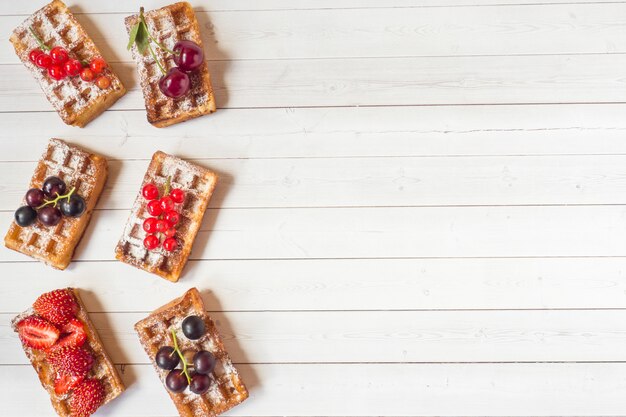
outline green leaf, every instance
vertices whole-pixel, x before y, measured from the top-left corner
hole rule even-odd
[[[140,22],[137,22],[132,28],[130,32],[130,34],[129,41],[127,46],[127,50],[131,49],[136,40],[137,34],[139,30]]]
[[[149,36],[148,29],[144,21],[140,21],[138,24],[138,28],[135,39],[135,43],[139,52],[144,55],[150,41]]]

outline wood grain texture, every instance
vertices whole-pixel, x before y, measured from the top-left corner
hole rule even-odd
[[[0,16],[0,222],[8,225],[47,139],[58,136],[108,157],[112,175],[93,219],[69,269],[60,273],[9,250],[0,250],[0,403],[6,416],[54,416],[7,320],[47,290],[68,286],[81,287],[86,305],[130,390],[95,415],[118,417],[175,417],[175,411],[131,330],[134,322],[191,287],[199,288],[251,393],[251,399],[227,415],[260,417],[283,416],[581,416],[626,415],[625,389],[626,307],[626,140],[624,69],[626,65],[626,2],[605,0],[393,0],[382,2],[367,0],[210,0],[194,3],[202,28],[219,110],[213,115],[165,129],[155,129],[147,123],[134,66],[127,51],[123,17],[138,10],[139,2],[70,0],[69,4],[131,91],[85,130],[65,126],[51,110],[31,76],[18,63],[6,39],[12,28],[43,3],[31,1],[3,3]],[[182,279],[176,286],[113,260],[113,251],[151,154],[158,149],[193,160],[218,172],[220,181]],[[162,0],[145,0],[148,9],[164,5]]]

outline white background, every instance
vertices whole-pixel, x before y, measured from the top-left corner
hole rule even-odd
[[[97,210],[70,268],[60,273],[6,249],[0,251],[0,402],[3,416],[54,416],[52,409],[7,322],[44,291],[65,286],[81,287],[89,311],[115,363],[121,367],[128,391],[96,415],[126,417],[177,415],[131,328],[150,311],[194,286],[199,288],[252,395],[229,416],[626,415],[626,2],[540,0],[225,0],[195,1],[219,108],[216,114],[160,130],[148,125],[122,19],[141,5],[123,0],[73,1],[69,4],[130,92],[84,130],[65,126],[47,102],[38,85],[18,61],[8,41],[9,32],[43,3],[36,1],[2,2],[0,13],[0,223],[8,226],[49,137],[60,137],[109,157],[111,174]],[[218,172],[221,178],[181,281],[177,285],[114,261],[114,249],[152,153],[158,149],[191,159]],[[166,3],[144,0],[147,9]]]

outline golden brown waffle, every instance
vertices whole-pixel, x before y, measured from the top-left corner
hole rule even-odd
[[[163,384],[169,371],[159,368],[154,361],[157,351],[164,346],[173,346],[172,330],[176,332],[178,347],[184,352],[189,350],[195,352],[202,350],[206,350],[212,353],[216,359],[217,364],[213,374],[214,381],[210,389],[202,395],[195,394],[188,389],[181,393],[168,392],[178,410],[181,417],[209,416],[214,417],[228,410],[244,401],[248,396],[248,392],[236,369],[224,348],[223,343],[213,321],[206,312],[199,291],[195,288],[191,288],[181,297],[176,299],[154,311],[149,316],[134,325],[140,340]],[[185,337],[181,329],[181,324],[184,319],[191,315],[201,316],[204,320],[206,329],[206,335],[197,340],[191,340]]]
[[[39,47],[36,38],[28,31],[31,26],[48,47],[60,46],[67,50],[70,56],[80,61],[89,62],[93,58],[101,56],[100,52],[83,28],[63,2],[59,0],[55,0],[33,14],[14,30],[10,39],[18,56],[25,66],[38,81],[47,98],[66,124],[82,127],[108,108],[118,99],[125,94],[126,90],[115,73],[108,68],[103,72],[111,81],[111,85],[106,89],[102,90],[92,82],[85,82],[79,76],[69,77],[59,81],[55,80],[49,76],[46,69],[39,68],[29,60],[29,52]]]
[[[137,64],[141,87],[143,92],[148,121],[156,127],[164,127],[214,112],[216,107],[206,60],[198,70],[190,74],[191,88],[187,95],[179,99],[173,99],[166,96],[159,90],[158,83],[162,75],[157,64],[148,51],[143,56],[134,45],[132,49],[132,54]],[[186,2],[179,2],[161,8],[144,13],[147,26],[153,38],[170,50],[174,47],[175,43],[180,40],[189,40],[196,43],[203,49],[199,27],[195,14],[190,4]],[[157,47],[154,49],[157,57],[164,67],[166,71],[175,66],[172,56]],[[138,15],[133,15],[124,19],[128,33],[138,19]]]
[[[160,276],[174,282],[178,280],[190,254],[193,243],[201,224],[203,217],[217,180],[216,174],[204,168],[159,151],[153,156],[132,209],[121,239],[116,248],[116,258],[121,261]],[[178,188],[185,192],[185,199],[180,208],[180,220],[176,227],[176,233],[175,237],[180,246],[173,252],[168,252],[161,247],[151,250],[145,248],[143,242],[147,235],[143,228],[143,221],[150,216],[146,209],[148,201],[142,195],[141,191],[146,184],[152,183],[156,185],[162,193],[169,176],[171,183],[171,188]]]
[[[79,306],[79,310],[76,316],[85,326],[85,331],[87,335],[87,339],[83,347],[91,353],[94,359],[94,365],[87,376],[101,381],[105,391],[104,405],[118,396],[125,390],[125,386],[111,360],[105,351],[94,325],[89,318],[87,311],[79,295],[78,289],[67,288],[74,296]],[[41,383],[50,396],[51,402],[58,415],[62,417],[70,417],[71,413],[69,402],[72,393],[61,395],[55,394],[54,385],[56,373],[46,359],[45,353],[41,350],[33,349],[23,345],[24,351],[37,373]],[[16,327],[18,322],[27,317],[34,314],[34,310],[31,308],[17,316],[12,321],[13,330],[17,332]]]
[[[45,179],[51,176],[57,176],[64,180],[69,188],[76,187],[76,193],[83,197],[86,203],[85,212],[78,218],[63,217],[57,226],[46,226],[37,221],[33,225],[26,227],[21,227],[13,221],[5,237],[5,246],[9,248],[37,259],[57,269],[64,269],[69,265],[75,249],[90,219],[95,206],[104,186],[107,175],[107,160],[99,155],[91,154],[75,146],[70,145],[59,139],[51,139],[45,152],[39,162],[31,179],[29,188],[25,188],[24,193],[30,188],[41,188]]]

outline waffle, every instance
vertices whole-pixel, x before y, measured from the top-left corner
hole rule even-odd
[[[168,391],[181,417],[207,416],[214,417],[228,410],[244,401],[248,396],[248,392],[237,371],[224,348],[223,343],[213,321],[206,312],[199,291],[195,288],[191,288],[181,297],[176,299],[154,311],[149,316],[134,325],[141,343],[152,362],[163,384],[168,371],[158,367],[154,361],[157,351],[163,346],[173,346],[171,330],[175,330],[179,348],[184,352],[188,350],[195,352],[202,350],[206,350],[212,353],[216,359],[217,364],[213,374],[214,381],[208,391],[202,395],[194,394],[188,389],[181,393],[173,393]],[[189,315],[201,316],[204,320],[206,328],[206,335],[197,340],[188,340],[181,331],[181,322]]]
[[[145,175],[122,236],[116,248],[116,258],[121,261],[160,276],[174,282],[178,280],[188,258],[196,235],[200,227],[203,217],[217,180],[217,175],[207,169],[159,151],[153,155],[151,162]],[[176,227],[176,238],[179,244],[179,248],[172,252],[168,252],[161,247],[151,250],[145,248],[143,242],[147,235],[142,226],[145,219],[150,217],[146,209],[147,200],[142,196],[141,190],[147,183],[154,183],[162,193],[168,177],[171,181],[171,187],[183,190],[185,194],[185,199],[180,208],[180,220]]]
[[[91,353],[94,359],[94,364],[87,377],[98,379],[102,382],[105,392],[104,404],[116,398],[126,389],[111,360],[105,351],[95,327],[89,318],[85,307],[79,295],[78,289],[68,288],[67,290],[72,292],[79,306],[79,310],[76,316],[85,326],[85,331],[87,335],[87,340],[83,346]],[[24,351],[37,373],[41,383],[50,396],[51,402],[58,415],[62,417],[70,417],[71,413],[69,402],[72,394],[56,395],[54,388],[54,382],[56,373],[46,359],[45,353],[40,350],[32,349],[23,345]],[[28,316],[33,315],[35,311],[31,308],[12,319],[12,329],[17,332],[16,327],[17,323]]]
[[[10,38],[17,54],[24,65],[36,78],[49,101],[66,124],[80,127],[84,126],[113,104],[118,99],[125,94],[126,90],[115,73],[108,68],[103,72],[111,81],[111,85],[106,89],[102,90],[92,83],[86,82],[77,76],[57,81],[49,76],[46,69],[39,68],[29,60],[29,51],[40,47],[35,38],[29,31],[29,26],[33,29],[48,47],[60,46],[66,49],[71,57],[88,63],[92,58],[101,56],[100,52],[79,23],[63,2],[59,0],[55,0],[33,14],[14,30]]]
[[[103,157],[89,153],[77,147],[70,145],[59,139],[51,139],[45,152],[39,162],[31,179],[29,188],[40,188],[47,177],[52,176],[57,176],[64,180],[69,188],[76,187],[76,192],[85,199],[86,205],[85,212],[78,218],[63,217],[57,226],[46,226],[37,221],[33,225],[26,227],[21,227],[13,221],[5,237],[5,246],[9,248],[40,260],[57,269],[65,269],[71,261],[75,248],[88,224],[97,201],[102,191],[107,175],[107,162]]]
[[[187,95],[179,99],[173,99],[166,96],[159,90],[158,83],[162,75],[157,65],[149,52],[142,55],[133,44],[132,54],[137,64],[140,80],[140,84],[143,92],[148,121],[156,127],[164,127],[214,112],[216,107],[206,60],[200,68],[190,74],[191,88]],[[186,2],[179,2],[161,8],[144,13],[147,26],[153,38],[170,50],[174,47],[175,43],[180,40],[190,40],[203,47],[198,23],[191,5]],[[153,47],[155,54],[163,65],[166,71],[175,66],[172,56],[159,48]],[[137,22],[140,15],[133,15],[124,19],[128,33]]]

